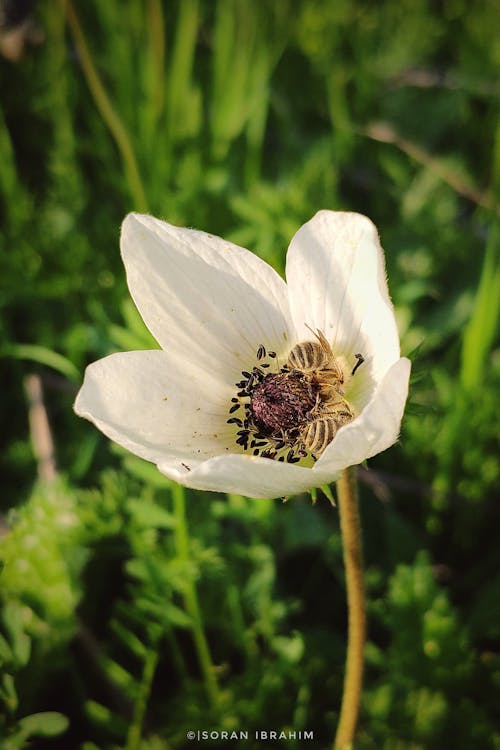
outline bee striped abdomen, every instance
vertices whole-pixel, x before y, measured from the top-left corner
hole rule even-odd
[[[303,436],[304,447],[315,456],[319,457],[336,435],[337,429],[337,424],[332,418],[326,417],[319,417],[308,424],[304,431]]]
[[[305,372],[323,368],[328,364],[330,357],[317,342],[310,341],[305,341],[293,347],[288,358],[288,364],[292,369],[296,369],[300,371]]]

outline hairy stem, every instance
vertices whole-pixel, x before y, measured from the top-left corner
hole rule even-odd
[[[362,686],[364,655],[364,646],[366,634],[365,598],[363,578],[362,546],[360,522],[358,508],[355,466],[343,471],[337,483],[337,491],[343,547],[346,581],[348,612],[348,639],[344,687],[340,714],[334,746],[334,750],[346,750],[353,746],[360,705]]]

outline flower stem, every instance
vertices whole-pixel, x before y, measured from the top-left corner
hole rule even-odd
[[[192,622],[191,629],[200,667],[203,677],[208,701],[213,710],[217,711],[220,704],[220,693],[208,643],[204,631],[198,597],[194,580],[191,576],[187,576],[184,592],[184,604]],[[184,487],[177,484],[172,484],[172,492],[176,522],[175,537],[178,558],[184,562],[188,562],[190,558],[189,539],[189,533],[186,519],[185,504],[185,494]]]
[[[348,614],[348,641],[343,694],[339,720],[334,746],[334,750],[346,750],[353,745],[360,705],[363,673],[364,647],[366,632],[365,598],[363,578],[362,546],[360,522],[358,507],[355,467],[351,467],[343,471],[337,483],[337,491],[343,547],[347,594]]]

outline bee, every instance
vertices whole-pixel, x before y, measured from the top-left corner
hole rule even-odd
[[[303,429],[299,441],[305,450],[311,453],[314,458],[318,459],[334,438],[339,428],[353,419],[354,415],[346,401],[343,401],[340,405],[336,404],[325,404],[324,406],[334,406],[338,407],[331,411],[324,411],[317,415],[311,413],[310,418]]]
[[[318,340],[316,341],[305,341],[295,345],[290,351],[286,365],[290,369],[295,369],[305,373],[310,373],[325,370],[331,371],[333,377],[337,379],[341,385],[343,382],[343,373],[324,334],[318,329],[314,334]]]
[[[334,438],[338,429],[336,421],[330,416],[321,416],[306,424],[301,436],[301,442],[306,451],[310,452],[314,458],[319,457]]]
[[[335,404],[345,403],[343,398],[344,392],[342,388],[344,381],[343,370],[334,355],[330,345],[322,332],[318,329],[314,334],[318,341],[304,341],[294,346],[290,351],[286,365],[286,369],[294,369],[304,373],[314,387],[321,395],[322,400],[331,402]]]

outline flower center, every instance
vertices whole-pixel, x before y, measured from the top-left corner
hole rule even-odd
[[[306,421],[308,415],[313,409],[316,403],[316,394],[319,388],[315,383],[306,378],[305,374],[297,370],[292,371],[266,375],[261,382],[256,385],[252,392],[250,404],[250,412],[256,425],[263,434],[270,435],[281,430],[288,431],[298,427]]]
[[[230,417],[227,422],[240,428],[236,433],[236,444],[246,450],[252,450],[253,455],[295,463],[308,456],[315,460],[321,455],[341,427],[351,421],[356,416],[344,396],[344,372],[322,332],[318,330],[315,334],[317,340],[301,342],[292,348],[284,365],[279,367],[276,353],[259,346],[256,355],[258,362],[251,371],[242,371],[243,380],[236,383],[237,393],[231,400]],[[355,354],[356,364],[350,374],[352,378],[363,361],[362,354]],[[276,372],[264,372],[272,366],[268,358],[274,361]]]

